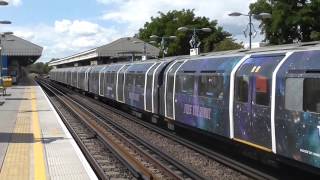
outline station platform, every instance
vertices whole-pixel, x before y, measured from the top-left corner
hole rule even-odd
[[[29,179],[43,180],[50,179],[64,179],[68,180],[97,179],[95,174],[79,148],[41,88],[32,80],[28,79],[21,84],[7,89],[7,96],[0,96],[0,101],[6,102],[0,108],[0,180]]]

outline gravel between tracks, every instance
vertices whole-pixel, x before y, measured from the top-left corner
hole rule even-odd
[[[87,129],[83,124],[79,122],[79,120],[75,117],[58,101],[54,98],[51,98],[52,103],[56,105],[56,106],[61,112],[77,133],[81,140],[85,145],[89,151],[90,153],[104,170],[105,175],[109,178],[112,179],[135,179],[125,166],[114,156],[112,152],[107,149],[102,143],[101,141],[94,137],[94,134]]]
[[[190,167],[209,179],[250,179],[249,177],[226,166],[191,149],[180,144],[170,139],[152,131],[146,128],[141,125],[137,124],[132,121],[105,108],[100,105],[96,104],[96,101],[88,99],[78,95],[73,96],[77,98],[82,100],[81,101],[88,104],[95,109],[101,111],[106,115],[112,120],[141,138],[159,149],[169,155],[176,158],[180,162],[189,167]]]

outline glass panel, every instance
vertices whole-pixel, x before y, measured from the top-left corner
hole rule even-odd
[[[146,94],[146,107],[148,111],[152,111],[152,85],[153,75],[148,73],[147,78]]]
[[[118,99],[119,101],[123,101],[123,85],[124,77],[124,73],[119,73],[118,80]]]
[[[177,92],[179,92],[190,95],[193,95],[194,90],[194,86],[195,74],[179,74],[181,75],[177,75],[177,79],[176,88]]]
[[[303,89],[303,83],[304,79],[302,78],[288,78],[286,79],[285,94],[285,108],[288,110],[298,111],[302,111],[303,109],[303,91],[300,90]]]
[[[320,113],[320,78],[307,78],[304,80],[303,97],[303,107],[304,111],[308,111],[313,112]]]
[[[249,77],[247,76],[240,76],[242,77],[237,77],[236,84],[237,82],[237,94],[236,99],[237,97],[237,101],[242,102],[248,102],[249,85]]]
[[[269,82],[268,77],[257,75],[256,78],[256,104],[262,105],[269,106],[270,104]]]
[[[145,81],[144,74],[135,74],[135,84],[136,86],[144,89],[144,85]]]
[[[209,75],[201,75],[199,78],[200,83],[199,90],[199,96],[208,97],[218,99],[222,99],[223,97],[223,77],[224,76],[211,74],[212,75],[207,74]]]

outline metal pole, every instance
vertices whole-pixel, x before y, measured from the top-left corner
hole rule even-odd
[[[249,49],[253,48],[252,47],[252,15],[253,14],[249,13]]]
[[[196,32],[196,28],[193,28],[193,34],[195,41],[193,45],[193,48],[196,48],[196,42],[197,44],[196,39],[197,41]]]
[[[161,38],[161,42],[162,54],[163,52],[162,56],[163,60],[165,57],[165,41],[164,37]]]
[[[0,72],[1,84],[0,85],[4,84],[3,83],[2,74],[3,65],[2,58],[2,44],[1,39],[2,41],[2,35],[0,35]]]

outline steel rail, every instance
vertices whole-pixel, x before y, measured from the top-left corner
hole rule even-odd
[[[244,174],[255,179],[277,179],[277,178],[268,173],[263,172],[243,163],[228,157],[222,154],[204,147],[192,142],[182,138],[163,129],[147,122],[143,121],[135,116],[132,115],[117,109],[113,107],[94,99],[88,98],[88,100],[105,108],[121,116],[131,120],[141,125],[146,128],[151,129],[156,132],[166,137],[187,147],[216,161]],[[92,108],[94,107],[89,107],[94,111],[98,111]],[[80,96],[85,97],[87,97],[80,94],[78,94]],[[71,91],[70,89],[67,90]]]
[[[167,176],[176,179],[181,179],[183,178],[179,175],[178,175],[172,170],[163,165],[160,161],[156,159],[147,153],[142,149],[138,147],[135,147],[135,144],[134,144],[123,135],[122,134],[117,132],[114,128],[107,124],[93,113],[86,109],[89,107],[86,107],[80,104],[64,94],[64,93],[59,90],[48,84],[47,85],[52,89],[54,89],[65,98],[64,103],[68,104],[69,108],[78,113],[80,118],[85,121],[84,119],[93,119],[98,120],[106,126],[108,126],[109,130],[113,131],[113,134],[117,134],[120,139],[124,142],[131,148],[135,148],[134,152],[135,151],[138,152],[145,158],[149,160],[147,161],[152,161],[152,164],[155,164],[157,168],[161,169]],[[145,179],[156,179],[150,171],[146,168],[141,163],[134,159],[133,159],[131,155],[127,153],[123,150],[124,148],[119,147],[119,142],[112,141],[112,138],[105,139],[108,137],[104,134],[100,134],[100,132],[104,130],[102,129],[98,130],[100,131],[96,131],[97,135],[105,141],[109,143],[117,152],[119,154],[123,157],[126,157],[126,160],[136,169],[140,169],[138,170],[142,175],[143,173],[142,177]],[[96,124],[91,124],[87,122],[86,122],[88,126],[92,129],[97,130],[102,127]],[[91,118],[87,116],[90,114]],[[69,104],[68,101],[73,103]],[[75,103],[76,105],[78,107],[75,107]],[[148,144],[144,144],[145,146]],[[81,109],[82,111],[79,110]],[[85,117],[87,118],[82,118]]]

